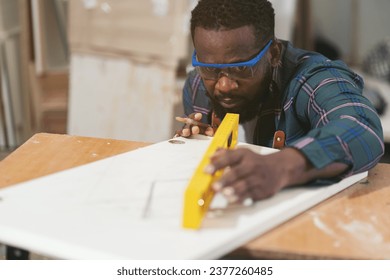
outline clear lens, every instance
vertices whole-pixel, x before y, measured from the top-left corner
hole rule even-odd
[[[217,80],[223,75],[231,79],[245,79],[252,78],[254,74],[256,65],[252,67],[247,66],[231,67],[223,68],[205,67],[197,66],[196,68],[199,74],[205,79],[213,80]]]

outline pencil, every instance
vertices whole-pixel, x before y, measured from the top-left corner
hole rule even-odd
[[[176,120],[183,123],[196,126],[207,128],[211,126],[208,124],[203,123],[192,119],[191,118],[175,117]]]

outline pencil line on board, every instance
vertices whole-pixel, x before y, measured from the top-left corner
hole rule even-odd
[[[143,218],[145,219],[146,218],[149,216],[150,208],[151,203],[154,189],[156,181],[152,181],[148,196],[146,202],[143,212],[142,217]]]
[[[146,202],[142,214],[142,218],[144,219],[149,217],[150,213],[150,209],[152,202],[154,190],[157,183],[162,182],[171,182],[184,181],[189,179],[187,178],[174,178],[176,179],[157,180],[152,181],[151,184]]]

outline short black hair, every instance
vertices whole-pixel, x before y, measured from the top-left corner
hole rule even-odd
[[[259,44],[263,41],[274,36],[275,14],[271,3],[266,0],[199,0],[197,6],[192,10],[191,25],[191,34],[193,39],[194,33],[196,27],[201,27],[210,30],[216,30],[225,29],[229,30],[249,25],[254,27],[254,32]]]

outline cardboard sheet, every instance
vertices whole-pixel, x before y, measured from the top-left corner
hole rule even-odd
[[[333,185],[321,187],[309,186],[293,188],[282,191],[270,199],[260,201],[251,206],[227,206],[222,197],[216,197],[200,231],[181,228],[182,203],[184,191],[197,165],[201,159],[210,142],[210,138],[200,137],[195,139],[180,138],[184,144],[173,144],[168,141],[161,142],[150,146],[6,188],[0,191],[0,242],[29,250],[55,259],[204,259],[219,258],[245,243],[367,176],[367,173],[358,174]],[[253,146],[246,146],[263,154],[274,152],[272,149]]]

